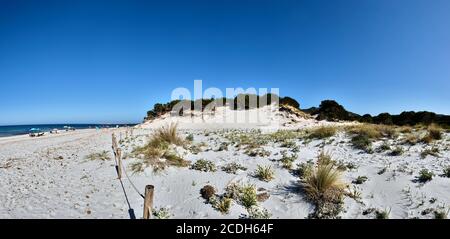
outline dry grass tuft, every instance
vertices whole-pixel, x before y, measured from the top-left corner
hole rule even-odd
[[[305,191],[307,195],[310,200],[315,202],[323,200],[330,201],[328,200],[333,200],[339,196],[342,192],[345,187],[341,180],[341,172],[335,168],[332,164],[319,164],[315,170],[307,177],[305,178],[304,187]]]
[[[177,131],[177,127],[178,127],[176,123],[173,123],[168,126],[162,126],[161,128],[157,129],[154,135],[153,134],[153,139],[161,141],[164,141],[170,144],[174,144],[180,146],[184,144],[186,142],[178,135]]]
[[[143,171],[145,167],[152,166],[155,171],[161,170],[168,166],[172,166],[183,167],[189,166],[189,162],[178,156],[171,147],[171,145],[184,145],[184,140],[178,136],[176,124],[172,124],[166,127],[162,127],[156,130],[155,134],[153,134],[150,140],[147,144],[142,147],[135,148],[133,151],[134,155],[143,160],[138,162],[133,163],[131,167],[134,172],[138,172]]]
[[[342,182],[341,175],[341,171],[334,166],[332,158],[327,156],[323,158],[312,171],[304,177],[302,177],[302,182],[303,188],[308,199],[316,205],[316,209],[314,213],[310,215],[310,217],[317,218],[337,218],[342,209],[343,199],[345,192],[346,184]]]
[[[332,126],[321,126],[323,127],[319,127],[312,130],[308,137],[310,138],[317,139],[322,139],[331,137],[335,135],[337,131],[337,128]]]
[[[431,124],[427,129],[427,134],[426,136],[422,138],[422,142],[428,144],[434,141],[434,140],[438,140],[442,139],[443,131],[443,129],[437,125],[435,124]]]

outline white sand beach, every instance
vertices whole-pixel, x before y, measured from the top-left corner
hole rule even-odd
[[[374,218],[374,210],[389,211],[389,218],[433,218],[433,211],[447,211],[450,205],[450,178],[442,176],[444,168],[450,166],[450,135],[445,133],[442,139],[430,145],[420,143],[410,146],[402,143],[402,133],[397,138],[379,140],[373,143],[373,148],[377,148],[384,142],[401,147],[404,151],[400,156],[392,156],[389,151],[368,153],[353,148],[346,132],[340,130],[331,138],[310,140],[299,137],[292,140],[292,146],[286,147],[277,142],[267,142],[260,148],[269,153],[265,156],[251,156],[229,139],[231,134],[239,135],[246,134],[257,139],[257,133],[242,129],[222,128],[217,124],[195,124],[197,128],[183,123],[187,118],[165,116],[160,119],[137,126],[129,137],[125,137],[127,129],[80,130],[35,138],[20,136],[0,138],[0,218],[130,218],[129,207],[134,210],[136,218],[142,218],[143,199],[134,189],[127,178],[123,177],[123,188],[117,177],[111,144],[111,136],[114,132],[120,140],[120,146],[124,152],[124,164],[133,183],[143,193],[145,185],[155,185],[154,210],[164,208],[169,218],[240,218],[248,216],[248,211],[234,200],[228,214],[222,214],[200,196],[200,189],[208,184],[216,187],[218,196],[223,194],[226,186],[232,182],[257,185],[259,195],[264,193],[266,197],[258,202],[258,207],[267,210],[271,218],[305,218],[314,211],[314,205],[306,199],[300,187],[299,177],[281,165],[280,160],[283,154],[295,155],[294,166],[309,161],[315,162],[320,151],[329,152],[335,161],[348,166],[341,177],[351,190],[358,192],[359,197],[345,197],[342,211],[338,216],[344,218]],[[204,172],[185,167],[170,167],[155,173],[150,166],[142,172],[133,172],[131,165],[139,160],[132,152],[137,147],[145,145],[156,128],[166,125],[171,122],[179,122],[179,134],[183,138],[193,135],[192,145],[197,145],[197,153],[188,148],[175,148],[177,153],[192,164],[201,159],[212,161],[218,169],[214,172]],[[279,115],[280,129],[295,130],[325,125],[343,126],[354,123],[335,123],[298,118],[287,115]],[[263,181],[252,175],[258,165],[270,165],[274,171],[274,179],[269,182]],[[239,170],[234,174],[223,171],[221,167],[231,162],[240,163],[247,170]],[[421,169],[426,169],[434,173],[432,180],[424,183],[416,181]],[[428,155],[421,157],[423,149],[438,147],[438,156]],[[104,150],[109,159],[104,160],[87,158],[94,153],[101,154]],[[367,179],[360,184],[352,183],[360,175]],[[220,149],[225,141],[227,146]]]

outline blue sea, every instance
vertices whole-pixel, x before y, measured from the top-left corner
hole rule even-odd
[[[67,126],[72,127],[76,129],[103,128],[113,128],[117,126],[122,127],[129,126],[133,126],[137,124],[42,124],[40,125],[22,125],[4,126],[0,126],[0,137],[4,137],[11,136],[28,134],[31,128],[38,128],[42,131],[44,132],[48,132],[53,129],[55,129],[64,130],[64,126]]]

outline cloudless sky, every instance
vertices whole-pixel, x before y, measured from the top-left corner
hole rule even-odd
[[[352,112],[377,114],[382,112],[397,113],[406,110],[427,110],[450,115],[450,0],[302,0],[284,1],[245,0],[125,1],[47,1],[0,0],[0,125],[36,123],[123,123],[140,122],[154,103],[168,101],[172,90],[177,87],[193,88],[193,79],[203,79],[203,87],[217,87],[224,90],[228,87],[279,87],[281,95],[296,98],[303,108],[319,105],[321,100],[334,99]]]

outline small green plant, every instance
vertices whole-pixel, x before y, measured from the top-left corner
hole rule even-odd
[[[230,198],[224,197],[221,199],[214,205],[213,206],[219,211],[223,214],[228,214],[230,209],[232,205],[232,199]]]
[[[448,216],[450,209],[446,211],[444,210],[435,210],[434,213],[434,218],[437,219],[447,219],[448,217]]]
[[[380,210],[375,211],[375,218],[378,219],[389,219],[389,217],[391,209],[389,208],[390,209]]]
[[[434,175],[432,172],[426,169],[423,169],[419,172],[418,181],[422,183],[427,183],[425,182],[431,181]]]
[[[187,141],[192,142],[194,141],[194,135],[193,134],[189,134],[186,138]]]
[[[153,210],[153,213],[152,213],[155,219],[168,219],[172,216],[171,215],[168,208],[161,208]]]
[[[351,142],[354,148],[366,151],[366,152],[370,152],[371,146],[372,144],[369,137],[365,135],[356,135],[352,137]]]
[[[402,155],[404,151],[402,147],[397,146],[397,147],[393,149],[390,153],[391,156],[397,156]]]
[[[443,173],[442,177],[443,176],[449,178],[450,178],[450,166],[446,166],[448,167],[444,168]]]
[[[247,209],[252,207],[253,206],[257,205],[257,196],[256,187],[253,185],[245,185],[240,189],[240,193],[239,199],[240,203]]]
[[[274,171],[271,166],[265,166],[257,165],[257,168],[255,172],[255,176],[261,180],[264,181],[268,182],[274,179]]]
[[[352,182],[352,183],[357,184],[362,184],[368,180],[368,177],[366,176],[359,176],[353,181]]]
[[[251,219],[270,219],[271,215],[268,211],[267,209],[258,207],[259,206],[254,206],[250,208],[248,208],[248,218]]]
[[[248,169],[247,168],[240,164],[233,162],[231,163],[229,163],[221,167],[222,170],[226,172],[231,174],[235,174],[240,170],[244,171]]]
[[[280,161],[282,164],[283,168],[290,169],[292,168],[293,163],[296,159],[297,158],[297,154],[293,154],[289,156],[286,151],[283,151],[282,154],[282,159],[281,157]]]
[[[192,169],[193,169],[205,172],[214,172],[218,169],[216,169],[216,165],[211,161],[203,159],[199,159],[192,165]]]

